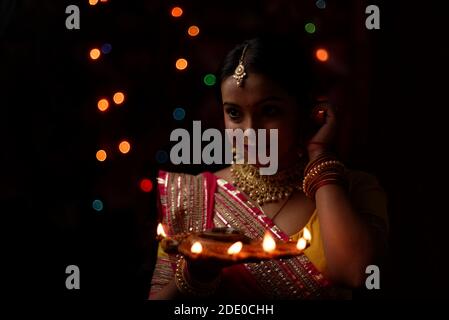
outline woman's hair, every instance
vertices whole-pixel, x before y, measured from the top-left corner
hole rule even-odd
[[[266,76],[278,84],[290,94],[295,97],[302,112],[310,112],[317,94],[315,77],[312,68],[313,61],[311,53],[306,52],[305,46],[301,45],[299,39],[288,37],[272,37],[260,37],[245,41],[237,46],[228,53],[223,62],[221,72],[220,83],[233,74],[238,64],[245,46],[247,46],[243,61],[246,73],[249,74],[254,73]]]

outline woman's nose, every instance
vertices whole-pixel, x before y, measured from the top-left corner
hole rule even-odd
[[[247,117],[243,123],[242,130],[252,129],[256,130],[260,128],[260,122],[254,117]]]

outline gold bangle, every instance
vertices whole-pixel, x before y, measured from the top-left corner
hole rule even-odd
[[[206,297],[211,295],[215,292],[218,287],[220,283],[220,277],[211,282],[200,282],[192,279],[188,274],[184,257],[182,257],[178,260],[175,275],[175,284],[178,289],[182,294],[187,295],[198,297]]]
[[[306,196],[310,198],[314,198],[317,187],[320,183],[325,180],[329,183],[339,184],[343,184],[342,181],[344,180],[343,175],[345,169],[344,164],[334,158],[330,158],[329,155],[323,155],[308,165],[305,172],[305,176],[303,180],[303,191]]]

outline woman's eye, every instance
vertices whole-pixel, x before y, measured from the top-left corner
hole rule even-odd
[[[241,116],[240,112],[237,109],[231,108],[227,109],[226,111],[230,118],[234,120],[240,118]]]
[[[279,107],[275,106],[268,105],[268,106],[263,107],[263,111],[264,115],[269,116],[275,116],[279,114],[280,112],[280,111]]]

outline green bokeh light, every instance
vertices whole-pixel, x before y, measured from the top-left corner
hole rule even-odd
[[[315,33],[316,29],[316,28],[315,24],[311,23],[307,23],[305,26],[305,31],[310,34],[311,34]]]
[[[206,77],[205,75],[203,80],[205,84],[205,85],[210,86],[212,86],[216,84],[216,76],[213,74],[207,74]]]

